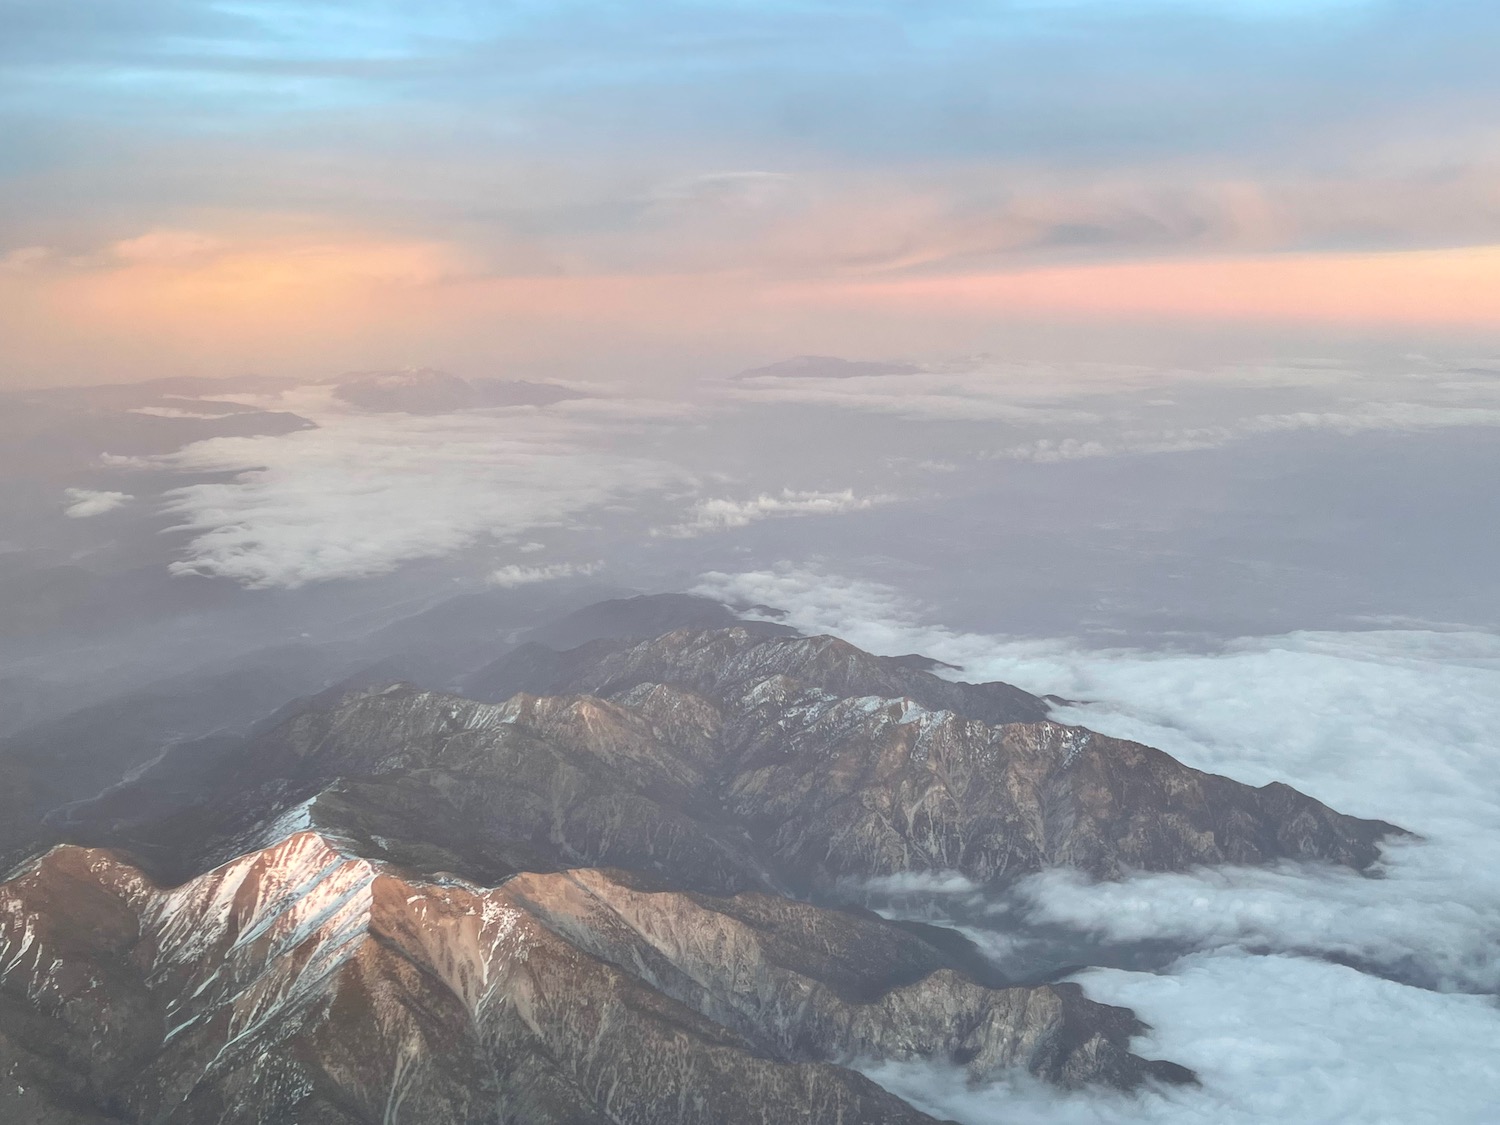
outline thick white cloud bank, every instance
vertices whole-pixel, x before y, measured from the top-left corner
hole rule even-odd
[[[305,388],[312,400],[273,403],[313,418],[318,427],[277,436],[223,437],[194,443],[153,463],[179,472],[232,473],[231,479],[189,485],[169,494],[170,509],[194,535],[174,571],[230,578],[251,587],[294,587],[330,578],[356,578],[385,573],[408,561],[452,555],[487,536],[518,537],[541,528],[570,526],[586,512],[684,482],[683,472],[661,461],[609,452],[598,439],[610,421],[563,408],[478,411],[442,415],[364,414],[335,407],[311,395],[327,388]]]
[[[1062,924],[1114,940],[1173,939],[1202,949],[1157,974],[1093,970],[1079,977],[1092,997],[1132,1007],[1157,1030],[1140,1049],[1196,1068],[1205,1087],[1136,1099],[1062,1098],[1025,1085],[970,1091],[950,1073],[921,1068],[883,1068],[880,1080],[961,1121],[1490,1122],[1500,1101],[1500,1011],[1493,995],[1500,990],[1500,637],[1477,632],[1387,631],[1300,634],[1240,641],[1212,654],[1089,651],[1060,642],[1015,641],[922,624],[912,604],[891,588],[785,566],[769,572],[706,575],[700,589],[722,597],[783,607],[799,629],[836,633],[881,654],[920,652],[963,666],[965,679],[996,679],[1086,702],[1058,710],[1057,718],[1160,747],[1189,764],[1255,784],[1283,780],[1346,812],[1389,820],[1422,835],[1386,849],[1383,879],[1304,865],[1143,876],[1097,886],[1064,872],[1034,877],[1018,889],[1030,920]]]
[[[1065,1094],[1028,1080],[970,1089],[961,1072],[942,1066],[888,1064],[867,1069],[872,1078],[938,1116],[976,1125],[1121,1125],[1128,1123],[1255,1125],[1486,1125],[1493,1122],[1500,1072],[1493,1049],[1500,1020],[1490,997],[1444,995],[1404,986],[1339,966],[1287,956],[1256,956],[1225,949],[1184,958],[1163,975],[1093,969],[1077,977],[1092,998],[1132,1008],[1155,1029],[1136,1043],[1137,1051],[1192,1066],[1204,1084],[1198,1089],[1149,1090],[1133,1097],[1096,1093]]]

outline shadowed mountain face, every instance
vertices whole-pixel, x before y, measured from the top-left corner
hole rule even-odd
[[[1047,720],[1045,701],[1005,684],[964,684],[936,677],[920,659],[874,657],[832,637],[803,637],[779,626],[724,624],[722,606],[632,599],[577,612],[469,678],[476,700],[402,685],[330,692],[287,709],[250,736],[179,745],[137,776],[50,819],[67,840],[0,885],[0,1076],[0,1119],[28,1122],[554,1122],[930,1121],[845,1065],[858,1060],[946,1060],[985,1080],[1017,1067],[1062,1085],[1191,1080],[1183,1069],[1132,1054],[1133,1015],[1086,1000],[1074,985],[1002,979],[963,938],[834,906],[850,885],[893,875],[955,872],[992,889],[1048,867],[1073,867],[1103,879],[1128,871],[1301,859],[1365,868],[1394,826],[1344,816],[1282,784],[1255,788],[1188,768],[1160,751]],[[692,626],[640,640],[642,623],[681,623]],[[536,640],[582,641],[563,652]]]
[[[24,704],[41,702],[35,683],[0,684],[0,801],[11,814],[0,818],[0,869],[11,866],[43,839],[42,822],[48,811],[91,797],[157,756],[165,744],[195,743],[174,752],[174,774],[196,769],[207,752],[202,738],[221,739],[252,728],[278,708],[331,685],[368,686],[408,680],[435,687],[478,676],[498,652],[519,641],[539,641],[559,648],[596,640],[640,641],[683,627],[721,628],[738,620],[730,610],[717,602],[688,595],[639,596],[592,603],[558,617],[566,606],[531,597],[525,604],[501,590],[453,597],[346,642],[282,644],[253,651],[240,658],[205,665],[96,702],[71,690],[58,690],[54,703],[61,714],[27,723]],[[794,630],[770,625],[756,627],[793,636]]]

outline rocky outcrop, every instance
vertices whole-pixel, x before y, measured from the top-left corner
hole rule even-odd
[[[811,873],[816,882],[918,871],[958,871],[982,885],[1051,867],[1074,867],[1097,877],[1112,877],[1129,870],[1181,870],[1201,864],[1261,863],[1283,858],[1318,860],[1362,868],[1378,858],[1378,840],[1395,830],[1390,825],[1347,817],[1282,784],[1255,788],[1189,768],[1148,747],[1049,721],[995,726],[914,706],[909,700],[866,699],[811,704],[796,727],[765,726],[755,729],[741,768],[727,790],[726,803],[783,869]],[[779,696],[779,684],[761,692]]]
[[[624,873],[578,870],[557,875],[522,875],[505,884],[507,892],[575,944],[616,965],[629,966],[662,992],[733,1029],[776,1057],[887,1059],[939,1058],[961,1061],[976,1081],[1019,1067],[1066,1086],[1098,1081],[1130,1089],[1149,1077],[1183,1081],[1188,1073],[1170,1064],[1145,1062],[1126,1051],[1129,1038],[1145,1028],[1126,1011],[1088,1002],[1075,984],[989,989],[951,968],[940,949],[872,915],[831,910],[777,896],[751,893],[725,898],[679,893]]]
[[[938,951],[881,922],[760,896],[718,900],[647,888],[598,870],[524,876],[498,888],[417,880],[349,853],[337,842],[306,830],[169,890],[107,852],[60,846],[0,889],[0,1113],[6,1121],[243,1122],[694,1122],[837,1121],[914,1125],[931,1120],[838,1063],[864,1059],[935,1057],[964,1061],[976,1076],[1019,1065],[1056,1079],[1134,1085],[1148,1075],[1182,1078],[1177,1069],[1136,1058],[1126,1043],[1139,1026],[1126,1012],[1090,1003],[1068,988],[987,989],[944,968]]]
[[[505,663],[517,671],[505,680],[504,699],[519,689],[536,694],[583,692],[599,695],[617,694],[639,684],[656,683],[679,685],[720,700],[739,698],[756,685],[778,675],[841,698],[856,697],[908,698],[929,710],[949,709],[988,723],[1037,721],[1047,716],[1047,701],[1004,683],[968,684],[941,679],[921,666],[919,657],[875,657],[837,638],[767,635],[762,622],[717,629],[682,629],[630,646],[600,640],[567,652],[550,654],[533,647],[510,655]],[[528,675],[532,678],[523,687],[509,688]],[[497,666],[491,670],[497,682],[502,679]]]

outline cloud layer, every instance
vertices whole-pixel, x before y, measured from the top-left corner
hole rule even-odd
[[[1132,1008],[1155,1028],[1135,1049],[1194,1067],[1205,1085],[1200,1089],[1144,1092],[1137,1096],[1065,1094],[1028,1080],[977,1088],[967,1087],[962,1072],[937,1066],[885,1065],[866,1070],[871,1077],[937,1115],[972,1125],[1119,1125],[1130,1123],[1256,1125],[1267,1122],[1326,1125],[1352,1121],[1433,1125],[1483,1125],[1492,1120],[1500,1073],[1485,1045],[1494,1041],[1500,1022],[1491,997],[1443,995],[1403,986],[1336,965],[1292,957],[1260,956],[1225,950],[1183,958],[1162,975],[1090,970],[1078,978],[1092,997]]]
[[[383,574],[411,560],[444,557],[481,541],[523,537],[539,528],[570,526],[589,511],[684,483],[682,472],[661,461],[607,452],[598,445],[606,430],[563,409],[524,408],[442,415],[364,414],[329,406],[326,387],[299,392],[311,400],[287,402],[318,422],[317,428],[276,436],[209,439],[153,460],[152,467],[181,473],[225,475],[229,478],[185,485],[168,493],[168,509],[191,537],[174,571],[225,577],[249,586],[295,587],[315,581]]]

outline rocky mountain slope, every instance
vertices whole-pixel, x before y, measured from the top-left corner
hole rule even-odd
[[[677,631],[652,641],[599,650],[596,642],[564,654],[563,695],[518,695],[494,705],[398,686],[319,698],[264,733],[213,758],[194,746],[136,780],[70,812],[67,828],[73,839],[128,848],[166,879],[184,879],[265,840],[263,827],[299,808],[329,830],[367,841],[371,854],[423,868],[437,864],[489,882],[517,871],[603,864],[668,875],[685,886],[717,894],[749,889],[820,891],[846,880],[915,872],[957,871],[982,885],[1060,865],[1107,877],[1127,869],[1180,870],[1197,864],[1309,858],[1364,868],[1393,826],[1346,817],[1282,784],[1255,788],[1184,766],[1157,750],[1042,719],[1045,703],[1005,684],[956,684],[825,637],[765,637],[752,630]]]
[[[173,889],[160,888],[110,852],[58,847],[0,890],[0,963],[3,967],[0,1111],[6,1121],[317,1122],[757,1122],[786,1120],[915,1123],[930,1120],[835,1061],[934,1056],[962,1059],[977,1078],[1019,1065],[1055,1080],[1136,1084],[1149,1075],[1182,1079],[1176,1067],[1138,1059],[1125,1045],[1139,1025],[1127,1012],[1091,1003],[1073,985],[991,990],[945,967],[942,954],[919,939],[881,922],[757,894],[717,900],[655,888],[623,875],[592,870],[518,877],[497,888],[414,879],[349,853],[329,838],[305,830]]]
[[[94,799],[53,813],[50,829],[67,840],[0,884],[0,1120],[55,1122],[913,1122],[930,1120],[848,1068],[858,1060],[946,1059],[983,1081],[1016,1067],[1063,1085],[1191,1080],[1181,1068],[1132,1054],[1133,1015],[1091,1002],[1073,985],[1004,978],[961,936],[840,906],[851,888],[885,876],[957,874],[991,889],[1050,866],[1093,874],[1299,859],[1366,868],[1394,826],[1344,816],[1282,784],[1255,788],[1189,768],[1156,750],[1048,720],[1046,701],[1009,686],[940,679],[920,658],[878,658],[840,641],[758,624],[679,629],[643,641],[616,616],[697,620],[711,611],[685,604],[611,609],[570,626],[592,639],[565,651],[525,644],[472,678],[485,700],[398,686],[334,690],[285,710],[249,737],[185,744]]]

